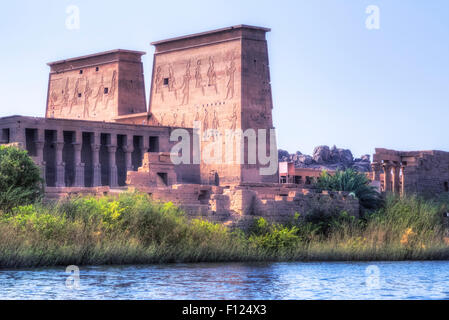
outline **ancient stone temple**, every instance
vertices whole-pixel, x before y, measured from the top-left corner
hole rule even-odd
[[[113,122],[119,116],[146,112],[145,89],[141,56],[145,54],[144,52],[125,50],[115,50],[101,53],[49,63],[50,71],[46,114],[47,118],[79,119],[84,120],[92,120]]]
[[[25,149],[41,169],[49,198],[81,193],[97,193],[120,192],[124,189],[137,189],[150,195],[155,199],[175,202],[189,214],[223,222],[252,220],[257,215],[280,221],[289,221],[297,211],[303,213],[323,204],[330,210],[337,208],[358,216],[358,201],[346,193],[316,193],[294,184],[279,185],[277,151],[272,116],[272,101],[266,33],[268,28],[240,25],[207,32],[154,42],[155,50],[148,108],[145,99],[145,87],[141,57],[145,52],[118,49],[49,63],[50,71],[45,118],[14,116],[0,118],[0,144],[16,143]],[[181,131],[188,139],[183,149],[175,149]],[[182,156],[184,161],[174,164],[173,156]]]
[[[202,134],[209,129],[215,130],[224,138],[227,130],[245,130],[273,129],[272,116],[272,101],[267,44],[265,34],[271,29],[246,26],[237,26],[152,43],[155,47],[153,70],[153,80],[151,89],[149,110],[151,114],[151,123],[169,126],[194,127],[194,121],[200,122]],[[277,176],[264,176],[259,174],[259,164],[229,164],[221,154],[223,164],[201,165],[202,181],[207,181],[210,174],[216,172],[223,183],[259,182],[277,182]],[[202,144],[202,153],[204,152],[208,142]],[[244,159],[248,159],[247,150]]]
[[[411,194],[434,195],[449,191],[449,152],[439,151],[434,150],[428,151],[398,151],[379,148],[375,148],[376,152],[373,157],[372,169],[374,181],[380,181],[381,191],[399,194]]]

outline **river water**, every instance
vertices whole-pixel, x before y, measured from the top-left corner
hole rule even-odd
[[[126,266],[102,266],[80,267],[78,278],[76,266],[68,269],[64,267],[35,269],[0,270],[0,299],[296,299],[449,299],[449,261],[428,261],[426,262],[363,262],[255,263],[215,263]]]

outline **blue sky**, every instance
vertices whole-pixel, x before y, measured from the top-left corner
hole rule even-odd
[[[0,53],[0,117],[14,114],[44,116],[49,69],[46,62],[117,48],[147,51],[147,55],[143,57],[147,95],[149,91],[153,49],[149,42],[176,36],[239,24],[248,24],[273,28],[268,37],[274,107],[273,115],[278,137],[278,147],[294,152],[312,153],[314,146],[325,144],[352,149],[355,156],[373,152],[376,146],[405,150],[436,149],[449,151],[449,0],[414,1],[347,0],[297,1],[252,0],[202,1],[193,0],[173,1],[93,1],[61,0],[22,1],[3,2],[0,8],[0,35],[2,46]],[[370,5],[377,5],[380,10],[380,30],[367,30],[365,8]],[[66,7],[75,4],[80,10],[80,30],[67,30],[65,22],[67,17]]]

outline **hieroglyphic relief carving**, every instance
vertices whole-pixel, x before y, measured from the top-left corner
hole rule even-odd
[[[110,89],[108,92],[108,96],[107,96],[105,105],[104,109],[107,109],[108,107],[109,101],[113,100],[116,88],[116,85],[117,71],[115,70],[114,69],[111,81]]]
[[[104,77],[102,74],[101,79],[101,81],[99,86],[97,92],[96,96],[94,97],[95,101],[94,106],[92,110],[94,113],[94,117],[98,103],[100,103],[103,101],[104,93]]]
[[[208,79],[208,86],[210,87],[214,87],[215,89],[216,94],[218,94],[217,82],[217,78],[214,65],[214,61],[212,56],[210,56],[209,59],[209,68],[207,73]]]
[[[182,118],[181,122],[180,127],[185,127],[185,123],[186,125],[185,120],[185,113],[182,114]]]
[[[196,115],[195,113],[194,121],[200,121],[200,117],[199,112],[200,107],[198,105],[196,108]]]
[[[180,90],[182,90],[183,97],[182,100],[181,105],[185,105],[189,103],[189,89],[191,76],[190,75],[190,61],[188,61],[185,74],[183,78],[183,82],[181,86]]]
[[[57,93],[53,90],[50,95],[50,100],[49,102],[50,108],[54,110],[55,107],[57,103],[58,97]]]
[[[171,65],[169,65],[169,76],[168,87],[170,92],[174,92],[175,98],[177,101],[177,97],[176,80],[174,74],[174,73],[173,69]]]
[[[78,103],[78,96],[79,80],[81,79],[77,78],[75,84],[74,92],[73,93],[72,98],[69,104],[69,110],[68,114],[71,114],[72,112],[73,105]]]
[[[204,96],[205,94],[204,86],[202,83],[201,66],[201,60],[199,60],[198,59],[197,64],[195,71],[195,88],[201,88],[202,95]]]
[[[212,129],[218,129],[219,127],[219,123],[215,109],[214,111],[212,123]]]
[[[226,68],[226,75],[228,76],[227,89],[226,98],[224,99],[232,99],[234,96],[234,91],[235,73],[236,69],[235,64],[233,58],[232,59],[230,63],[230,66]]]
[[[237,106],[234,102],[232,114],[230,118],[227,119],[231,122],[230,130],[234,130],[236,129],[237,119],[237,112],[236,110]]]
[[[63,99],[62,104],[60,108],[60,114],[62,114],[62,111],[64,107],[68,105],[70,96],[69,93],[69,79],[68,77],[66,78],[65,87],[62,93],[63,93]]]
[[[164,124],[163,123],[164,118],[166,114],[166,113],[161,113],[159,117],[160,119],[160,123]]]
[[[177,111],[173,113],[173,117],[172,126],[175,127],[177,122],[177,118],[178,114],[176,113],[179,111]]]
[[[162,70],[160,66],[159,65],[156,72],[155,81],[155,92],[156,94],[160,93],[161,100],[164,101],[164,96],[162,88],[163,85]]]
[[[204,131],[208,130],[209,126],[209,117],[207,108],[204,108],[203,126],[203,131]]]
[[[89,99],[92,93],[92,90],[89,85],[89,80],[86,79],[86,83],[84,91],[84,99],[83,114],[84,118],[89,118],[89,107],[90,107],[89,103]]]

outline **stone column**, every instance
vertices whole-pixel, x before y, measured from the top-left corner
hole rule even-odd
[[[380,174],[381,166],[378,162],[374,162],[372,163],[371,164],[372,172],[372,177],[373,181],[380,181]]]
[[[391,178],[391,170],[392,166],[389,162],[385,162],[384,164],[383,162],[384,178],[384,192],[390,192],[392,191]]]
[[[97,187],[102,185],[101,178],[101,167],[99,157],[99,153],[101,146],[102,145],[98,144],[93,143],[92,145],[91,143],[92,157],[92,185],[93,187]]]
[[[149,136],[143,136],[142,139],[141,143],[142,155],[148,152],[149,150]]]
[[[92,162],[92,186],[95,187],[102,186],[101,177],[100,151],[101,145],[100,133],[96,132],[94,132],[91,137]]]
[[[399,177],[400,166],[398,163],[394,163],[392,167],[393,167],[393,176],[392,183],[393,181],[392,190],[393,192],[398,194],[400,192]]]
[[[75,177],[74,186],[77,187],[84,187],[85,185],[85,172],[84,168],[85,164],[82,161],[81,153],[82,149],[82,131],[76,131],[74,134],[75,141],[73,142],[74,152]]]
[[[125,153],[126,171],[133,171],[134,169],[132,163],[132,152],[134,152],[134,147],[131,145],[126,145],[128,146],[123,146],[123,149]]]
[[[402,171],[401,180],[401,188],[400,192],[401,196],[404,196],[405,194],[405,174],[406,168],[405,170],[406,166],[405,165],[401,165],[401,173]]]
[[[116,156],[117,146],[115,145],[108,145],[109,159],[109,186],[113,188],[118,186],[118,175],[116,161]]]
[[[42,131],[44,130],[38,129],[38,136],[36,142],[35,140],[36,152],[35,162],[39,167],[41,172],[41,176],[44,181],[44,185],[46,185],[45,181],[46,175],[46,164],[44,161],[43,155],[43,151],[45,143],[45,141],[40,139],[42,138],[39,133],[40,131],[44,132]]]
[[[15,125],[17,126],[10,129],[10,143],[17,143],[19,144],[20,148],[25,149],[26,143],[25,128],[22,128],[20,123],[18,123]]]
[[[74,142],[76,143],[73,143],[74,148],[75,168],[75,179],[74,186],[77,187],[83,187],[85,186],[84,175],[84,168],[85,164],[81,162],[81,157],[82,143],[78,142]]]
[[[64,141],[58,140],[54,143],[54,144],[56,152],[56,187],[65,187],[65,164],[63,161],[63,153]],[[59,139],[59,130],[58,132],[58,139]],[[62,135],[62,130],[61,133]]]

